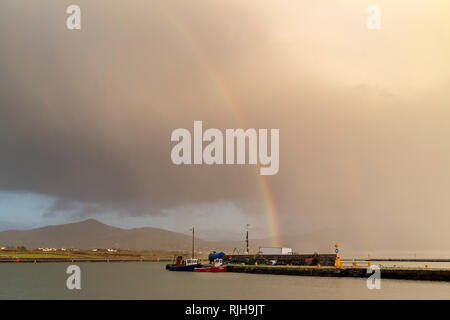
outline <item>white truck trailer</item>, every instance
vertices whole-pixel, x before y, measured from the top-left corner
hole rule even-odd
[[[288,248],[272,247],[260,247],[259,250],[259,254],[262,255],[286,255],[293,254],[293,252],[292,248]]]

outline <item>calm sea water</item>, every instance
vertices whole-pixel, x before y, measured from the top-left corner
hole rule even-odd
[[[450,299],[450,283],[440,282],[394,280],[382,279],[380,290],[367,290],[366,279],[309,277],[228,273],[217,273],[171,272],[165,270],[165,263],[77,263],[81,270],[81,290],[67,290],[66,285],[67,276],[66,269],[70,264],[59,263],[22,264],[0,264],[0,299]]]

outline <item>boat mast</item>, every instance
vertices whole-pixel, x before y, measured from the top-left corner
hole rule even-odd
[[[192,260],[194,257],[194,227],[192,227]]]

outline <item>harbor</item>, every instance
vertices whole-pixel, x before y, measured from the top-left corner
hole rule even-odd
[[[278,260],[264,260],[259,256],[254,256],[246,255],[244,256],[225,257],[227,262],[225,272],[272,275],[282,275],[312,277],[366,278],[369,278],[375,269],[379,271],[380,277],[384,279],[411,280],[440,281],[450,282],[450,268],[442,266],[448,263],[447,259],[442,259],[434,262],[441,262],[438,267],[429,267],[428,263],[420,267],[417,266],[409,267],[405,265],[401,266],[390,266],[382,265],[391,261],[387,260],[378,260],[379,264],[373,264],[369,261],[359,262],[346,260],[344,266],[339,259],[333,260],[331,256],[335,257],[335,255],[291,255],[284,257],[270,256],[270,258]],[[313,259],[318,259],[313,262],[324,261],[326,264],[305,265]],[[166,269],[176,267],[176,264],[167,264]],[[188,269],[175,269],[175,271],[194,271],[194,267],[192,270]],[[266,261],[271,261],[273,264],[263,263]],[[185,266],[182,262],[179,268]],[[413,261],[420,263],[425,261]],[[284,263],[280,265],[280,261]]]
[[[291,276],[272,274],[264,274],[237,272],[221,272],[217,273],[201,272],[172,272],[165,270],[165,262],[156,263],[126,262],[128,263],[77,263],[81,270],[81,290],[67,290],[65,283],[69,276],[66,272],[71,263],[8,263],[0,264],[0,282],[2,286],[0,299],[115,299],[207,299],[254,299],[258,300],[275,299],[384,299],[447,299],[450,283],[443,281],[407,281],[384,278],[382,270],[381,290],[368,290],[366,284],[368,278],[309,276]]]
[[[317,253],[309,254],[298,254],[292,248],[282,247],[260,247],[257,253],[249,254],[249,247],[248,228],[246,234],[246,254],[228,255],[223,252],[211,251],[208,257],[209,264],[202,264],[200,260],[195,258],[195,245],[194,228],[192,228],[192,249],[191,258],[185,259],[181,256],[171,263],[167,264],[165,269],[171,271],[189,272],[194,271],[212,271],[272,275],[283,275],[313,277],[364,278],[368,278],[373,274],[377,273],[378,278],[402,280],[417,280],[450,282],[450,267],[442,267],[449,263],[449,259],[432,259],[428,261],[424,259],[387,258],[383,259],[372,258],[367,260],[358,258],[348,259],[341,259],[339,244],[334,244],[334,253],[322,254]],[[423,267],[413,266],[415,267],[388,265],[394,261],[406,264],[411,262],[424,263]],[[428,263],[441,263],[439,268],[430,268]],[[214,266],[221,266],[221,270],[214,270]]]

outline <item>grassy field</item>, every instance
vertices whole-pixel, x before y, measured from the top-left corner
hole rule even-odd
[[[35,258],[33,259],[50,258],[92,258],[92,256],[88,255],[77,254],[71,253],[62,253],[54,252],[50,253],[44,252],[18,252],[14,251],[12,252],[1,252],[0,257],[1,258],[21,258],[26,259],[24,258],[30,259]]]

